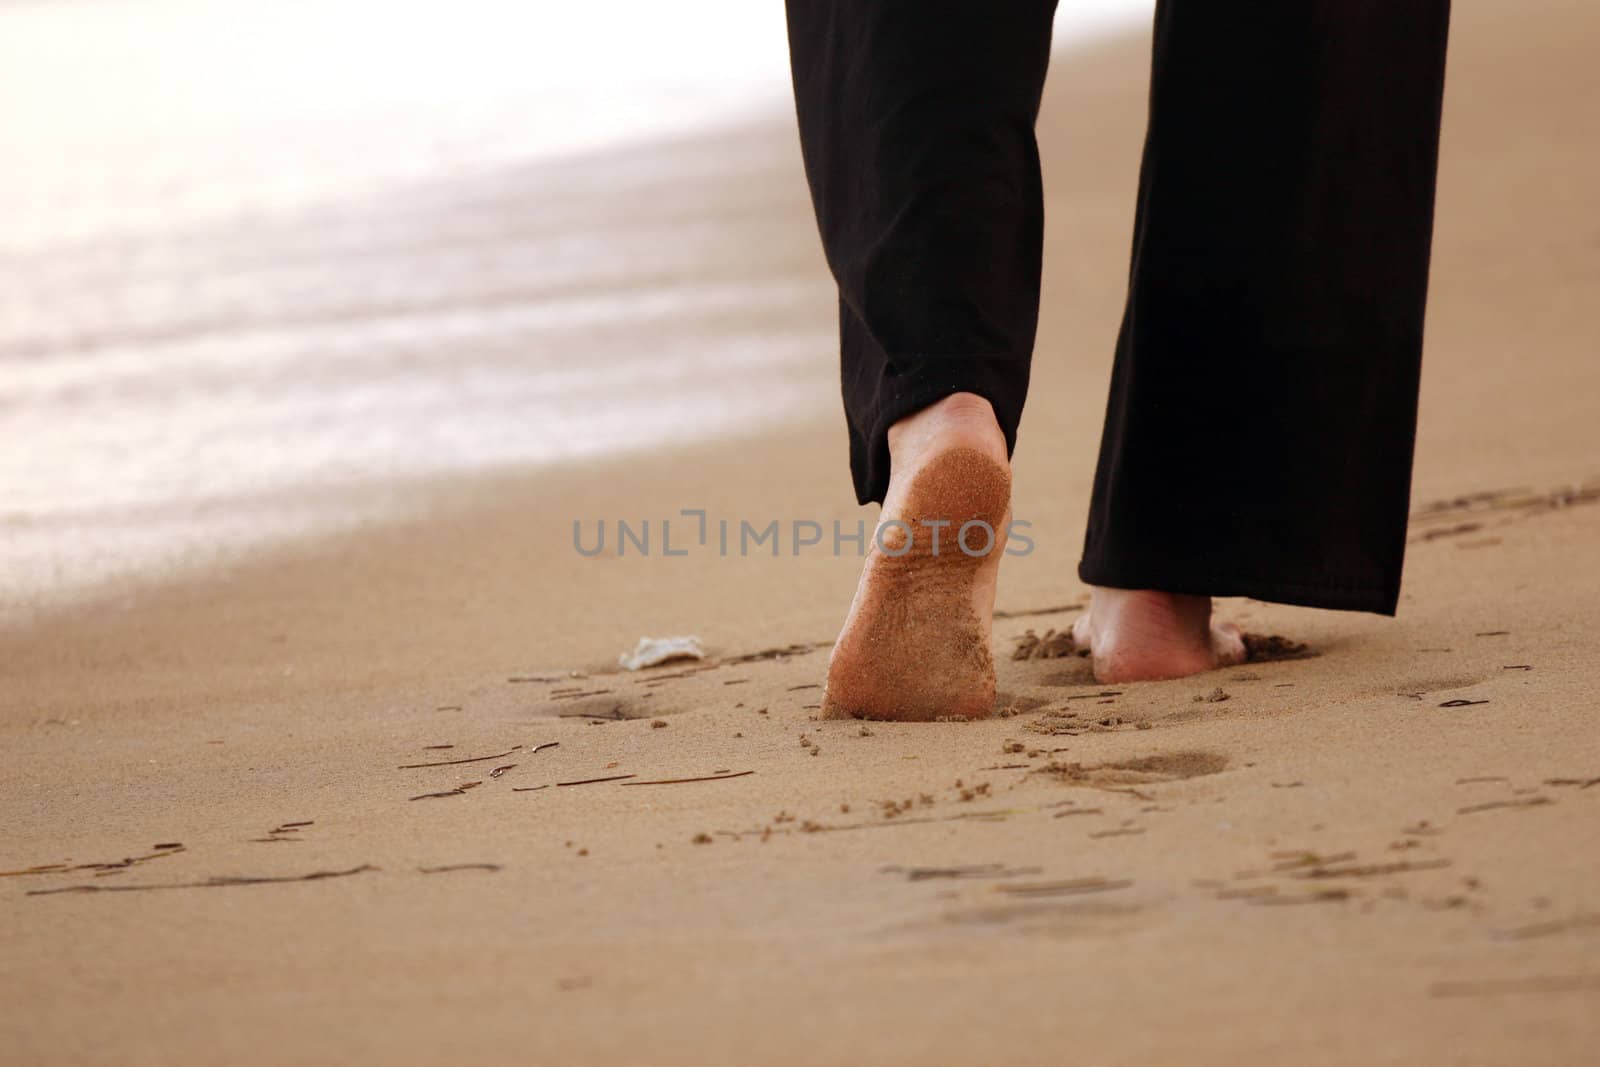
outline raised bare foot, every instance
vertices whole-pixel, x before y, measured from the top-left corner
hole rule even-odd
[[[1177,678],[1243,662],[1245,650],[1239,628],[1231,623],[1212,624],[1210,597],[1141,590],[1094,587],[1090,610],[1074,623],[1073,639],[1080,648],[1090,648],[1095,679],[1103,683]]]
[[[972,394],[955,394],[897,423],[890,429],[891,477],[879,524],[852,606],[832,653],[822,711],[824,717],[917,720],[987,716],[995,698],[992,621],[997,575],[1009,519],[1010,472],[1005,441],[988,402]]]

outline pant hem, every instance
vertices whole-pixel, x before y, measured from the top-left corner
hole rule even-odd
[[[1242,596],[1262,601],[1323,609],[1367,612],[1388,616],[1395,615],[1398,602],[1398,587],[1387,587],[1364,581],[1345,582],[1337,580],[1307,582],[1257,576],[1181,573],[1160,568],[1124,565],[1116,566],[1085,558],[1078,567],[1079,578],[1087,584],[1122,589],[1150,589],[1179,594],[1211,596]]]

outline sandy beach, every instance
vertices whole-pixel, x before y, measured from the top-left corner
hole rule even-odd
[[[1048,195],[1043,318],[1012,498],[1037,547],[1003,568],[995,627],[1001,696],[989,721],[922,724],[817,721],[826,657],[861,567],[852,547],[791,549],[794,523],[873,523],[850,494],[832,348],[834,300],[811,221],[791,115],[781,109],[710,129],[254,220],[238,272],[310,262],[299,301],[262,310],[228,288],[191,290],[184,240],[158,246],[173,305],[133,335],[97,339],[98,318],[13,317],[0,354],[191,341],[270,345],[274,330],[383,319],[396,365],[450,358],[487,382],[527,350],[545,370],[588,366],[564,423],[542,377],[497,408],[516,444],[463,472],[474,439],[418,387],[417,453],[440,458],[403,476],[373,460],[262,488],[246,508],[219,491],[180,516],[205,538],[163,543],[157,570],[116,565],[139,511],[4,521],[7,605],[0,645],[0,1061],[35,1064],[533,1063],[1583,1064],[1600,1041],[1600,444],[1600,226],[1596,10],[1575,0],[1458,3],[1452,33],[1408,573],[1397,619],[1225,600],[1221,615],[1279,643],[1258,662],[1180,681],[1101,687],[1083,659],[1029,639],[1069,627],[1087,600],[1075,574],[1126,271],[1148,67],[1145,33],[1057,50],[1039,128]],[[701,637],[710,657],[630,673],[616,663],[644,635]],[[18,249],[5,262],[60,281],[115,274],[120,260]],[[780,551],[719,552],[716,523],[781,524]],[[270,544],[208,551],[212,532],[255,521],[286,526]],[[460,335],[405,333],[419,306],[457,308]],[[317,342],[270,373],[315,383],[317,346],[361,341],[307,332]],[[79,536],[87,582],[46,570],[57,542]],[[651,553],[616,550],[617,520],[652,527]],[[1251,493],[1249,457],[1218,469],[1218,493]],[[347,506],[338,522],[298,522],[324,495]],[[592,559],[573,547],[605,521],[613,539]],[[243,331],[206,319],[215,308],[262,316]],[[662,554],[661,522],[685,555]]]

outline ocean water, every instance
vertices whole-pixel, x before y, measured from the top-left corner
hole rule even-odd
[[[826,279],[728,269],[740,244],[761,240],[774,153],[723,136],[697,155],[694,138],[786,116],[789,106],[782,4],[724,0],[677,3],[378,3],[373,0],[40,0],[0,3],[0,365],[0,622],[137,578],[207,565],[274,542],[406,513],[416,479],[563,461],[810,415],[834,403],[830,321],[808,318]],[[1063,4],[1056,37],[1067,45],[1148,17],[1149,0]],[[689,209],[675,195],[701,177],[747,174],[724,219]],[[686,144],[685,148],[629,155],[637,145]]]

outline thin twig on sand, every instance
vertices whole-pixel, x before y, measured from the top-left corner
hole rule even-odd
[[[723,780],[742,777],[755,774],[755,770],[748,770],[734,773],[716,774],[703,776],[631,782],[626,783],[629,786],[664,785]]]
[[[27,895],[48,895],[66,893],[127,892],[188,889],[193,888],[212,888],[317,881],[350,876],[381,869],[375,866],[365,864],[348,870],[334,871],[316,871],[304,875],[284,876],[223,876],[195,882],[140,885],[79,885],[29,891]]]
[[[503,752],[476,757],[453,760],[423,763],[408,765],[401,765],[396,769],[419,769],[467,764],[486,761],[505,757],[521,749],[522,745],[516,745]]]

